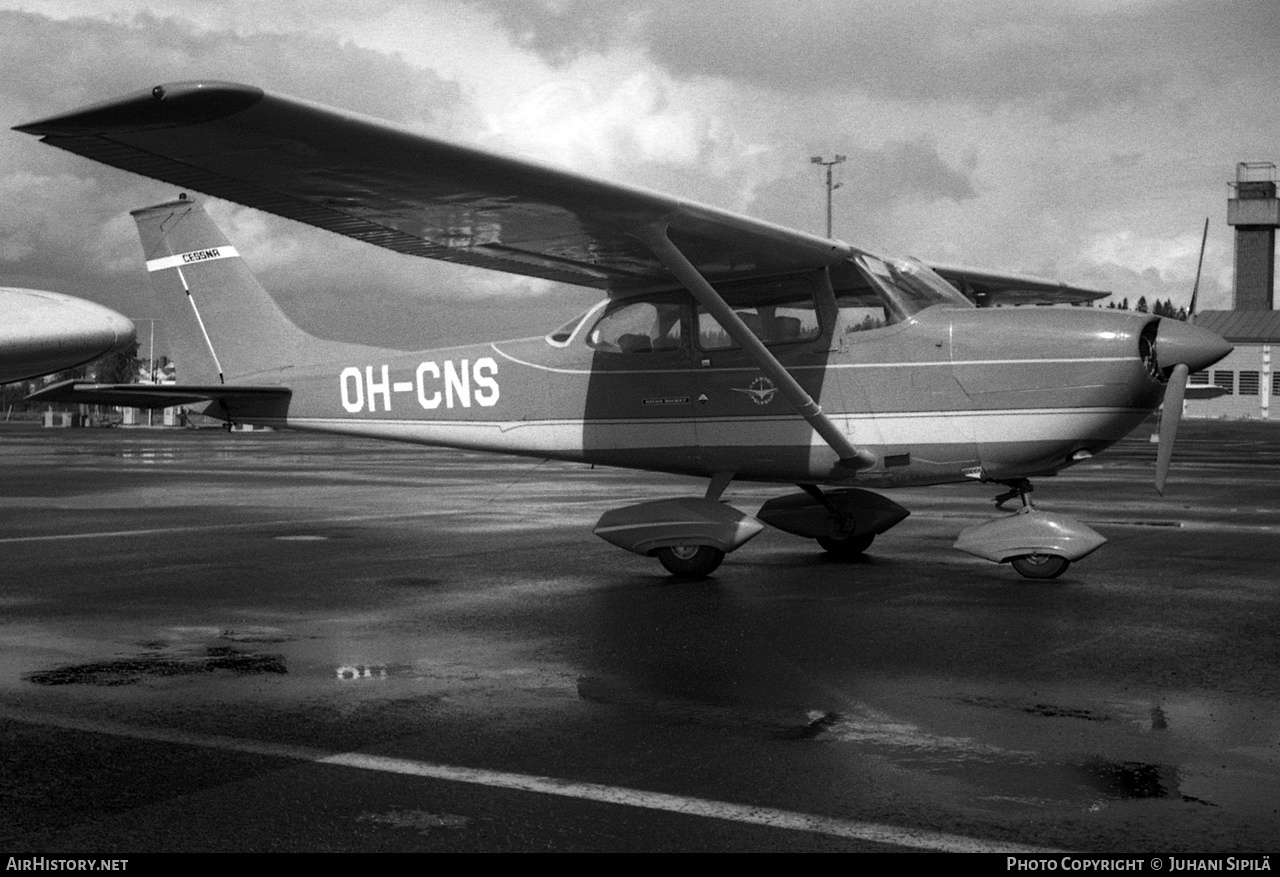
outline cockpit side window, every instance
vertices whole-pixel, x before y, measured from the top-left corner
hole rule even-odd
[[[841,325],[845,334],[860,332],[883,327],[890,323],[883,301],[868,290],[860,294],[852,292],[837,293],[836,301],[840,316]]]
[[[720,290],[737,315],[757,337],[767,345],[781,344],[814,340],[820,336],[821,330],[812,284],[806,279],[796,278],[784,281],[759,284],[748,287]],[[737,344],[711,314],[699,307],[697,311],[698,344],[703,350],[710,351],[737,348]]]
[[[601,352],[639,354],[679,350],[682,343],[682,328],[684,305],[674,301],[639,301],[620,305],[606,312],[596,323],[588,334],[587,341],[589,346]]]

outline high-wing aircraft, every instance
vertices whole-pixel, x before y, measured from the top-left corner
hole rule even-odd
[[[65,294],[33,289],[2,287],[0,291],[0,384],[23,380],[77,366],[134,342],[136,334],[134,325],[127,318],[104,306]]]
[[[897,258],[684,200],[446,143],[371,119],[229,82],[172,83],[17,128],[79,155],[406,253],[604,290],[606,299],[543,337],[414,353],[315,339],[291,325],[196,201],[184,198],[134,212],[148,269],[171,326],[186,324],[178,386],[65,384],[37,396],[148,407],[198,402],[209,413],[233,421],[685,474],[709,480],[703,495],[640,503],[604,513],[594,532],[620,547],[657,558],[674,575],[704,576],[767,524],[810,539],[836,555],[858,554],[909,512],[870,489],[967,481],[1000,486],[999,502],[1020,499],[1018,512],[962,531],[956,546],[1036,578],[1052,578],[1106,540],[1079,521],[1032,507],[1030,480],[1088,459],[1127,434],[1161,403],[1178,412],[1188,375],[1226,356],[1231,346],[1203,329],[1143,314],[1086,308],[979,308],[970,300],[1080,301],[1100,293],[1034,279]],[[798,485],[750,515],[718,501],[734,479]],[[1178,417],[1165,417],[1155,477],[1162,490]]]

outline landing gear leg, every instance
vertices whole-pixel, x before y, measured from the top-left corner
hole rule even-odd
[[[1023,507],[1029,509],[1033,507],[1028,495],[1035,489],[1027,478],[1017,479],[1018,480],[999,482],[1011,488],[1011,489],[995,498],[995,505],[997,509],[1003,509],[1006,502],[1015,498],[1020,499]]]

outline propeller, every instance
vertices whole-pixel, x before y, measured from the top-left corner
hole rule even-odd
[[[1209,217],[1206,217],[1202,238],[1202,242],[1200,250],[1196,276],[1189,304],[1187,317],[1188,321],[1192,320],[1195,315],[1196,304],[1206,243],[1209,224]]]
[[[1178,363],[1173,368],[1166,387],[1158,433],[1157,461],[1155,480],[1155,488],[1162,497],[1168,473],[1177,432],[1180,424],[1186,386],[1190,373],[1188,365],[1184,363]]]
[[[1197,371],[1224,357],[1233,348],[1215,334],[1167,317],[1162,319],[1157,334],[1157,350],[1162,368],[1171,368],[1168,376],[1156,439],[1158,443],[1155,482],[1156,491],[1163,496],[1189,379],[1193,364]],[[1188,309],[1188,322],[1194,317],[1204,255],[1209,221],[1208,216],[1205,222],[1196,277]]]

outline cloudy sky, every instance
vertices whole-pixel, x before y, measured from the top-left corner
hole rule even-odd
[[[101,0],[0,1],[0,119],[6,128],[164,82],[198,79],[232,80],[388,119],[436,136],[686,197],[813,232],[825,231],[823,172],[809,158],[845,154],[835,198],[835,236],[873,249],[948,262],[1047,276],[1115,290],[1116,297],[1188,300],[1205,216],[1211,220],[1202,291],[1204,308],[1229,306],[1233,250],[1225,203],[1237,161],[1280,161],[1280,4],[1273,0],[981,0],[946,2],[834,0],[415,0],[302,0],[288,3]],[[313,333],[409,347],[540,333],[595,301],[595,293],[392,254],[222,202],[210,210],[288,313]],[[66,154],[16,132],[0,129],[0,284],[53,289],[100,300],[147,325],[146,275],[128,211],[175,196],[175,189]]]

